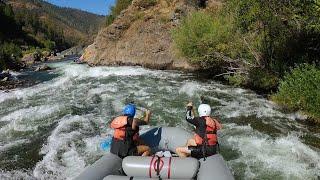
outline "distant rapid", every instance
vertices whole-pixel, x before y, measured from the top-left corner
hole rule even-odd
[[[177,126],[191,130],[193,129],[184,119],[186,103],[190,100],[199,106],[201,94],[206,97],[213,109],[213,115],[221,119],[224,128],[219,133],[221,153],[237,179],[318,179],[320,175],[320,153],[319,146],[313,142],[320,142],[320,132],[309,127],[297,120],[304,117],[296,113],[284,113],[271,102],[251,91],[224,85],[213,80],[201,79],[192,74],[175,71],[162,71],[145,69],[140,67],[93,67],[75,64],[69,61],[48,64],[55,70],[42,74],[43,78],[39,84],[31,87],[18,89],[7,92],[0,92],[0,179],[71,179],[76,176],[87,166],[99,159],[106,152],[100,151],[99,144],[105,135],[113,133],[108,125],[112,118],[120,114],[122,108],[128,99],[133,99],[139,106],[148,108],[153,111],[151,125]]]

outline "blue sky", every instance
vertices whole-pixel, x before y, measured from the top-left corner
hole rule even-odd
[[[46,0],[49,2],[56,5],[64,7],[70,7],[83,10],[97,14],[104,15],[106,15],[108,12],[110,6],[114,4],[115,0]]]

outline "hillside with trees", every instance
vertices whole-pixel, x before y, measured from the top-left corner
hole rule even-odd
[[[37,30],[47,29],[49,35],[53,31],[58,34],[62,34],[68,44],[75,45],[81,43],[87,43],[93,40],[93,35],[97,33],[104,20],[104,16],[102,16],[79,10],[71,8],[59,7],[46,2],[41,0],[6,0],[7,4],[10,4],[13,9],[16,16],[16,20],[21,24],[28,30],[35,31],[31,33],[37,34]]]
[[[1,23],[2,25],[0,37],[1,44],[0,49],[0,65],[2,69],[16,67],[12,64],[17,64],[18,61],[22,54],[34,52],[37,49],[42,49],[48,51],[60,51],[78,45],[86,45],[93,41],[95,35],[103,24],[105,17],[76,9],[59,7],[41,0],[1,0],[0,3]]]

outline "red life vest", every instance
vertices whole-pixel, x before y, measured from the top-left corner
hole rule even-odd
[[[205,135],[206,137],[207,145],[216,145],[218,141],[217,136],[217,129],[218,131],[221,127],[220,123],[210,117],[204,117],[204,118],[206,122],[206,131]],[[197,134],[195,134],[194,138],[196,142],[197,145],[203,145],[204,143],[204,138]]]
[[[126,127],[128,127],[128,117],[126,116],[119,116],[113,120],[111,124],[111,128],[115,129],[113,137],[116,139],[121,140],[125,140],[126,138],[126,134],[127,132]],[[139,136],[138,131],[137,131],[132,138],[134,141],[138,139]]]

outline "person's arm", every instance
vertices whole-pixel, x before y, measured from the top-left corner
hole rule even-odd
[[[149,124],[151,116],[151,111],[150,110],[146,110],[145,115],[144,121],[147,123],[145,124]]]
[[[146,125],[149,124],[151,116],[151,112],[150,110],[146,110],[145,115],[145,116],[144,120],[143,120],[136,118],[134,119],[132,124],[132,128],[135,130],[140,126]]]
[[[196,126],[198,126],[198,121],[196,121],[195,117],[195,113],[192,102],[190,102],[189,104],[188,102],[186,116],[186,121]]]
[[[222,126],[220,122],[218,121],[220,121],[219,118],[213,117],[214,122],[215,120],[216,130],[218,130],[222,129]]]

